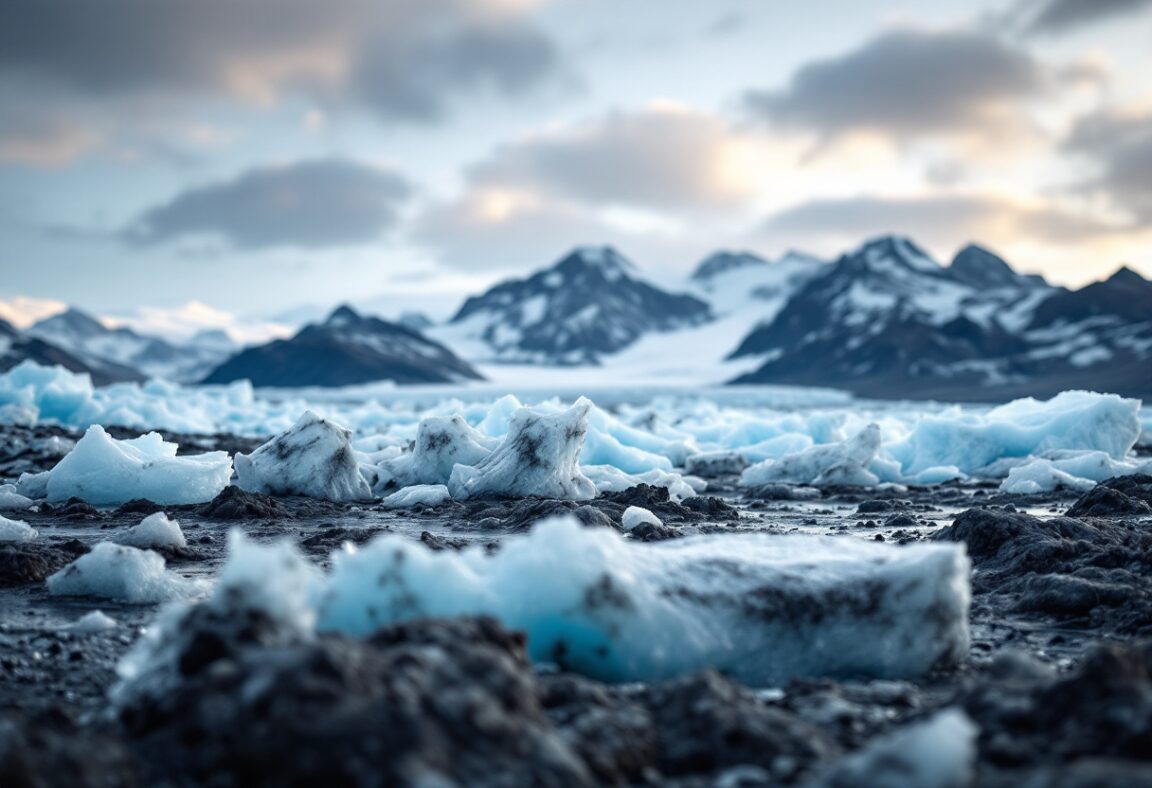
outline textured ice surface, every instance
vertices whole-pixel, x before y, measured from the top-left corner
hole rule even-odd
[[[15,485],[9,484],[0,485],[0,511],[7,510],[26,509],[33,504],[33,500],[23,495],[19,494]]]
[[[396,535],[380,537],[358,551],[337,553],[320,600],[317,624],[321,629],[365,636],[382,624],[425,616],[489,614],[526,633],[533,659],[554,662],[595,677],[619,681],[664,679],[711,666],[750,684],[777,684],[795,676],[856,676],[913,677],[962,658],[967,649],[968,563],[961,546],[936,544],[899,547],[848,538],[752,535],[687,538],[653,545],[633,543],[608,529],[585,529],[572,519],[542,521],[526,536],[507,539],[493,556],[480,549],[436,552]]]
[[[459,414],[450,418],[432,417],[420,421],[412,451],[394,459],[386,460],[377,467],[376,491],[392,487],[406,487],[414,485],[443,485],[447,483],[456,464],[476,465],[489,456],[496,442],[471,427]]]
[[[862,750],[851,755],[828,776],[815,784],[829,788],[936,788],[963,788],[972,785],[976,755],[976,739],[979,731],[975,724],[960,709],[947,709],[924,721],[899,729],[893,733],[873,740]]]
[[[1080,451],[1056,450],[1023,462],[1011,468],[1000,489],[1012,493],[1035,493],[1051,491],[1060,488],[1078,491],[1089,491],[1097,483],[1112,477],[1152,472],[1152,460],[1144,462],[1116,460],[1104,451]]]
[[[870,424],[852,438],[839,444],[814,446],[776,460],[766,460],[745,470],[741,475],[740,484],[744,486],[757,486],[775,482],[784,482],[798,484],[871,486],[879,483],[880,478],[868,468],[881,446],[881,431],[878,425]]]
[[[696,477],[686,476],[673,472],[667,472],[657,469],[637,474],[627,474],[612,466],[605,465],[582,466],[581,470],[594,484],[598,492],[620,492],[642,483],[668,489],[671,500],[679,501],[699,494],[707,490],[707,482]]]
[[[169,548],[183,548],[187,546],[186,538],[181,529],[178,522],[171,520],[162,512],[157,512],[148,516],[137,525],[118,535],[113,539],[116,543],[142,549]]]
[[[0,515],[0,542],[20,542],[34,540],[38,535],[37,530],[33,528],[23,521],[12,520]]]
[[[121,504],[130,500],[143,498],[165,505],[201,503],[212,499],[229,483],[233,464],[225,451],[177,457],[177,445],[163,440],[158,433],[150,433],[131,440],[114,440],[99,425],[90,427],[72,451],[66,456],[44,477],[22,478],[18,488],[22,493],[29,495],[40,491],[40,483],[44,481],[43,492],[50,502],[60,502],[76,496],[96,506]]]
[[[85,596],[109,599],[134,604],[148,604],[189,598],[204,590],[204,583],[184,578],[166,569],[165,560],[157,553],[103,541],[94,546],[91,552],[80,557],[47,579],[49,593],[58,596]]]
[[[71,633],[82,635],[104,632],[117,628],[118,622],[110,616],[99,610],[88,612],[66,628]]]
[[[1021,399],[993,409],[984,414],[954,411],[924,417],[905,439],[887,445],[889,453],[900,462],[905,473],[915,473],[934,466],[954,466],[967,474],[976,474],[995,461],[1008,457],[1025,457],[1056,449],[1098,450],[1120,460],[1131,450],[1140,434],[1139,401],[1106,394],[1068,391],[1048,400]]]
[[[432,506],[437,506],[445,503],[451,499],[447,486],[440,484],[419,484],[405,487],[387,496],[382,500],[381,505],[387,508],[408,509],[417,505]]]
[[[582,397],[568,410],[550,414],[522,407],[512,415],[504,441],[489,455],[474,466],[456,465],[447,484],[454,498],[461,499],[484,494],[513,497],[537,496],[561,499],[586,500],[597,496],[596,486],[579,469],[578,460],[587,428],[587,417],[592,403]]]
[[[249,455],[237,454],[235,460],[238,486],[248,491],[274,495],[298,495],[334,501],[357,501],[371,498],[371,489],[362,475],[350,442],[351,432],[345,428],[321,418],[311,411],[306,411],[292,428],[260,446]]]
[[[631,531],[641,524],[651,524],[657,526],[663,525],[662,521],[652,512],[646,508],[635,506],[630,506],[622,513],[621,523],[623,531]]]

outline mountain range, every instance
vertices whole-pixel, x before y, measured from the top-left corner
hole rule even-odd
[[[287,339],[242,349],[221,332],[208,332],[182,344],[104,324],[74,308],[20,331],[0,321],[0,370],[27,359],[90,373],[97,384],[162,377],[184,382],[222,383],[247,377],[257,386],[337,386],[387,380],[402,384],[463,382],[517,368],[564,367],[577,385],[595,368],[600,380],[627,382],[645,374],[661,383],[671,363],[696,383],[775,384],[841,388],[866,397],[994,401],[1025,395],[1046,396],[1067,388],[1088,388],[1152,399],[1152,283],[1125,267],[1106,280],[1072,291],[1018,272],[992,251],[970,244],[944,266],[906,237],[888,236],[870,241],[830,262],[792,251],[773,261],[745,251],[720,251],[704,259],[685,281],[654,281],[612,247],[580,247],[526,278],[509,280],[469,299],[442,325],[410,312],[391,322],[341,307]]]

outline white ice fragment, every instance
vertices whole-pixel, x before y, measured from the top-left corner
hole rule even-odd
[[[22,472],[15,486],[15,492],[19,495],[31,499],[43,500],[48,496],[47,485],[52,471],[44,471],[37,473]]]
[[[450,418],[432,417],[421,420],[412,452],[380,463],[377,472],[376,492],[381,493],[387,487],[406,487],[414,485],[443,485],[447,483],[456,464],[474,466],[491,454],[494,441],[472,428],[459,414]]]
[[[91,552],[77,559],[46,579],[49,593],[55,596],[88,596],[114,600],[135,604],[149,604],[189,598],[205,590],[204,583],[185,578],[166,569],[164,558],[157,553],[102,541],[94,546]]]
[[[65,627],[66,631],[80,635],[95,634],[117,628],[118,622],[110,616],[99,610],[94,610],[84,615],[72,624]]]
[[[586,431],[591,402],[582,397],[569,409],[556,413],[546,413],[523,407],[512,415],[507,434],[502,443],[488,456],[475,465],[456,465],[447,484],[453,498],[460,499],[486,494],[514,497],[536,496],[561,499],[586,500],[596,497],[597,487],[581,471],[578,462]]]
[[[144,498],[163,505],[192,504],[211,500],[228,484],[233,466],[226,451],[176,457],[178,445],[163,440],[159,434],[153,432],[131,440],[114,440],[98,425],[91,426],[72,451],[47,474],[44,492],[50,502],[60,502],[75,496],[97,506],[119,505],[133,499]],[[28,494],[37,490],[42,478],[25,476],[20,479],[21,493]]]
[[[741,474],[740,486],[750,487],[779,482],[818,486],[831,485],[870,486],[877,485],[881,479],[868,468],[881,446],[881,432],[878,424],[870,424],[854,436],[840,443],[814,446],[775,460],[766,460],[747,469]]]
[[[967,654],[968,562],[961,544],[919,544],[900,547],[849,538],[752,534],[692,537],[653,545],[632,542],[610,529],[585,529],[572,518],[540,522],[528,535],[508,538],[494,555],[477,548],[437,553],[398,535],[381,536],[360,550],[337,553],[319,604],[317,628],[363,636],[390,622],[420,617],[487,614],[528,635],[530,656],[599,678],[617,681],[660,680],[712,666],[750,685],[776,685],[798,676],[913,678]]]
[[[1020,462],[1009,469],[1007,476],[1000,486],[1001,491],[1012,493],[1032,493],[1049,492],[1060,488],[1081,492],[1089,490],[1097,483],[1113,477],[1152,472],[1152,461],[1116,460],[1103,451],[1086,451],[1054,450],[1035,458]]]
[[[652,512],[646,508],[635,506],[629,506],[622,514],[621,524],[624,531],[631,531],[641,524],[651,524],[657,526],[662,526],[663,522]]]
[[[33,505],[33,500],[23,495],[19,494],[15,485],[9,484],[0,485],[0,510],[7,510],[26,509]]]
[[[951,708],[938,713],[929,719],[896,730],[867,744],[864,749],[847,757],[822,779],[815,781],[822,788],[856,788],[863,785],[872,788],[967,788],[973,781],[978,729],[962,710]]]
[[[704,492],[707,488],[707,482],[696,477],[655,469],[639,474],[628,474],[610,465],[582,466],[581,471],[593,482],[600,493],[623,491],[640,484],[648,484],[654,487],[668,488],[670,499],[677,502]]]
[[[38,536],[37,530],[33,528],[23,521],[12,520],[0,515],[0,542],[17,542],[30,541],[34,539]]]
[[[238,486],[248,491],[273,495],[298,495],[334,501],[357,501],[371,498],[371,491],[360,470],[350,442],[352,432],[307,410],[290,429],[265,443],[249,454],[236,454],[235,461]]]
[[[384,498],[380,504],[385,508],[410,509],[418,505],[427,506],[439,506],[451,500],[448,488],[442,484],[419,484],[405,487]]]
[[[113,539],[116,543],[142,549],[171,548],[183,548],[187,546],[186,539],[177,521],[171,520],[162,512],[156,512],[146,517],[139,523]]]

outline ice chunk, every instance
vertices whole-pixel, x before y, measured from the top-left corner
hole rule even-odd
[[[249,455],[237,454],[235,458],[238,486],[248,491],[273,495],[298,495],[334,501],[355,501],[371,499],[371,491],[360,471],[350,441],[351,431],[318,416],[313,411],[306,411],[292,428],[260,446]]]
[[[578,462],[587,427],[587,418],[592,402],[581,397],[571,408],[558,413],[548,414],[527,408],[518,409],[511,417],[508,433],[503,442],[487,457],[475,465],[458,465],[453,469],[448,485],[453,498],[460,499],[486,494],[514,497],[537,496],[560,499],[583,500],[594,498],[597,493],[596,485],[579,470]]]
[[[133,499],[143,498],[165,505],[201,503],[211,500],[229,483],[233,465],[225,451],[177,457],[177,444],[164,441],[160,435],[153,432],[131,440],[114,440],[98,425],[91,426],[72,451],[48,473],[44,490],[49,501],[56,502],[78,497],[94,505],[118,505]],[[36,490],[40,479],[21,477],[22,490]]]
[[[880,478],[868,468],[879,450],[881,443],[881,432],[878,424],[870,424],[855,436],[841,443],[815,446],[776,460],[766,460],[745,470],[741,475],[740,486],[751,487],[780,482],[796,484],[872,486],[880,483]]]
[[[44,499],[48,496],[47,488],[48,480],[51,474],[50,470],[45,472],[34,473],[24,472],[18,479],[14,489],[18,495],[32,499]]]
[[[16,542],[29,541],[34,539],[38,536],[38,532],[24,521],[19,521],[0,516],[0,542]]]
[[[1010,469],[1000,488],[1003,492],[1016,493],[1036,493],[1052,491],[1061,488],[1082,492],[1092,489],[1098,482],[1115,477],[1152,471],[1152,461],[1118,461],[1101,451],[1080,452],[1064,450],[1048,452],[1039,457],[1021,462]]]
[[[451,418],[429,417],[420,422],[412,452],[381,463],[377,472],[376,493],[393,486],[406,487],[414,485],[443,485],[447,483],[456,464],[477,465],[492,453],[492,440],[471,427],[460,415]]]
[[[88,596],[115,600],[135,604],[148,604],[189,598],[205,590],[205,583],[185,578],[166,569],[163,557],[156,553],[102,541],[89,552],[47,578],[48,592],[56,596]]]
[[[837,676],[916,677],[939,665],[955,663],[967,654],[968,562],[961,545],[922,544],[899,547],[849,538],[752,534],[692,537],[653,545],[634,543],[610,529],[587,529],[571,518],[540,522],[527,536],[509,538],[494,555],[476,547],[437,553],[398,535],[381,536],[360,550],[336,553],[316,621],[320,629],[365,636],[383,624],[419,617],[490,614],[511,628],[526,631],[532,657],[609,681],[657,680],[711,667],[752,685],[780,684],[795,676]]]
[[[891,442],[886,448],[900,462],[905,474],[915,474],[932,466],[950,465],[967,474],[975,474],[1001,458],[1036,456],[1053,449],[1095,450],[1104,452],[1114,459],[1124,459],[1140,435],[1139,401],[1108,394],[1069,390],[1049,400],[1021,399],[990,410],[986,414],[961,412],[955,409],[943,414],[923,417],[904,440]]]
[[[171,520],[162,512],[156,512],[146,517],[140,523],[113,539],[116,543],[142,549],[169,548],[183,548],[187,546],[186,539],[177,521]]]
[[[862,750],[849,756],[823,779],[815,783],[822,788],[856,788],[863,785],[872,788],[965,788],[973,783],[978,729],[962,710],[948,709],[925,721],[915,723],[872,741]]]
[[[630,531],[634,529],[638,526],[645,523],[657,526],[663,526],[662,521],[656,515],[646,508],[635,506],[630,506],[623,512],[621,522],[623,531]]]
[[[33,505],[33,500],[19,493],[15,485],[9,484],[0,485],[0,510],[26,509]]]
[[[72,624],[66,627],[67,631],[81,635],[94,634],[111,630],[117,628],[118,624],[116,620],[99,610],[95,610],[86,614]]]
[[[441,484],[407,486],[384,498],[381,504],[384,508],[409,509],[418,505],[429,506],[439,506],[451,500],[448,488]]]

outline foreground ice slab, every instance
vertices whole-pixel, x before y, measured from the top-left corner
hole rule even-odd
[[[85,596],[109,599],[134,604],[149,604],[189,598],[203,591],[203,585],[166,570],[164,558],[155,552],[105,542],[95,545],[91,552],[79,558],[47,579],[49,593],[56,596]]]
[[[351,432],[307,410],[292,428],[260,446],[249,455],[237,454],[235,458],[238,486],[248,491],[273,495],[298,495],[334,501],[357,501],[371,498],[371,489],[361,473],[351,445]]]
[[[76,496],[96,506],[111,506],[142,498],[164,505],[194,504],[211,500],[228,484],[232,471],[232,461],[224,451],[177,457],[178,444],[164,441],[158,433],[149,433],[138,438],[120,441],[112,438],[99,425],[91,426],[72,451],[49,472],[32,483],[21,479],[21,492],[42,490],[50,502],[60,502]]]
[[[744,470],[739,481],[742,486],[757,486],[777,482],[784,482],[796,484],[869,486],[879,484],[880,478],[868,468],[880,449],[881,443],[881,432],[878,425],[872,423],[849,440],[836,444],[814,446],[775,460],[769,459]]]
[[[582,473],[578,463],[588,424],[588,413],[592,406],[589,400],[581,397],[570,409],[557,413],[544,413],[527,408],[520,408],[512,415],[507,434],[502,443],[489,455],[473,466],[455,465],[447,485],[454,499],[463,499],[484,494],[511,497],[537,496],[561,499],[584,500],[594,498],[598,492],[595,484]]]
[[[337,553],[320,597],[317,626],[325,630],[365,636],[381,625],[419,617],[491,614],[511,628],[526,631],[531,655],[598,678],[619,681],[664,679],[711,666],[755,686],[778,684],[797,676],[866,676],[911,678],[962,659],[968,647],[968,561],[961,546],[932,544],[898,547],[848,538],[754,535],[691,538],[656,544],[635,544],[606,529],[586,529],[570,518],[540,522],[528,536],[508,539],[493,556],[481,549],[435,552],[400,536],[381,537],[357,552]]]

